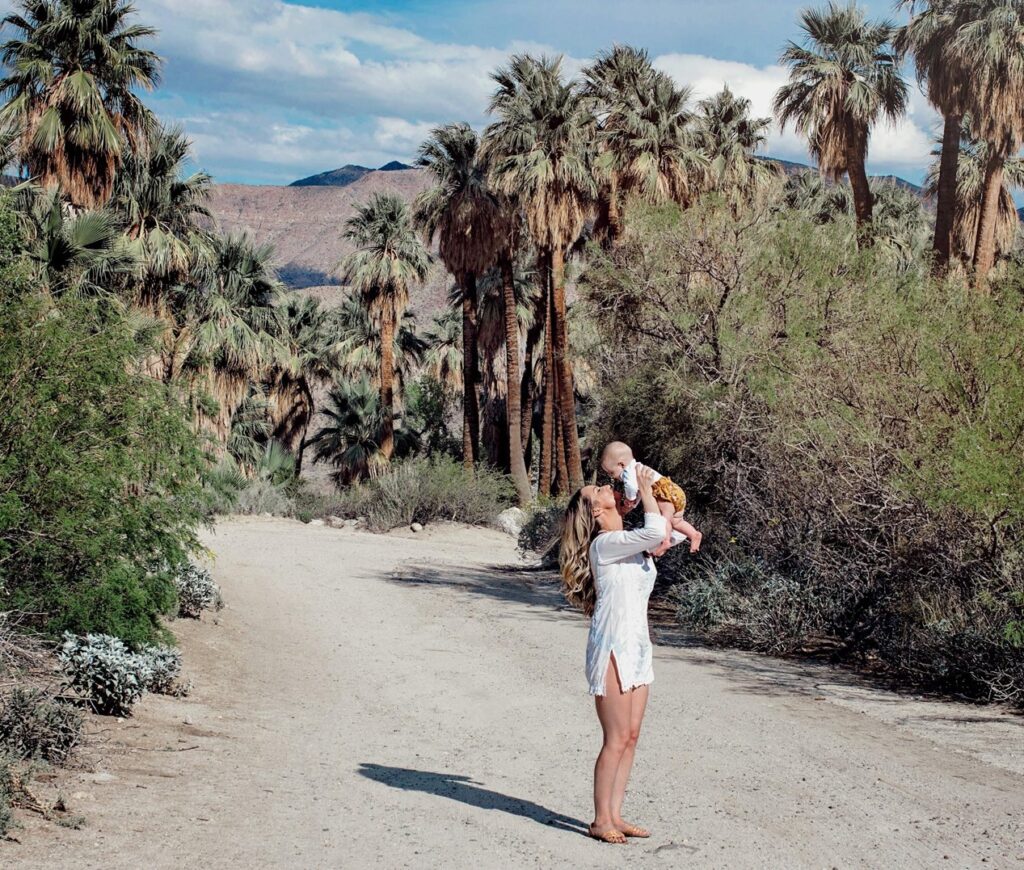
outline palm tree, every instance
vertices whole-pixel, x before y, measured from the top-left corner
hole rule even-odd
[[[692,90],[678,87],[668,75],[654,69],[646,51],[618,44],[608,51],[600,52],[594,62],[583,71],[584,81],[582,90],[599,121],[597,140],[599,153],[594,166],[604,181],[599,199],[598,229],[605,227],[609,244],[621,233],[620,195],[636,194],[652,204],[672,200],[686,206],[703,177],[706,161],[697,147],[692,128],[693,115],[688,106]]]
[[[3,25],[19,32],[18,37],[4,42],[0,52],[7,74],[0,82],[0,90],[7,103],[0,112],[0,125],[18,127],[22,132],[20,152],[24,169],[44,187],[58,185],[77,209],[102,206],[110,196],[125,148],[140,139],[154,119],[136,94],[139,88],[152,89],[157,83],[160,60],[153,52],[140,47],[140,42],[155,35],[154,28],[131,23],[136,7],[127,0],[20,0],[19,11],[4,18]]]
[[[790,80],[775,95],[774,110],[783,129],[790,123],[809,139],[811,151],[822,172],[835,180],[848,173],[853,191],[859,241],[870,245],[870,225],[872,217],[872,199],[866,169],[870,131],[883,115],[894,122],[906,111],[908,89],[898,70],[899,58],[889,45],[896,32],[891,22],[870,22],[854,1],[843,7],[832,1],[824,10],[806,9],[801,15],[801,26],[807,35],[802,46],[791,41],[779,60],[790,67]]]
[[[574,487],[582,485],[583,480],[575,406],[572,369],[568,356],[565,293],[565,257],[567,248],[577,240],[598,190],[591,171],[593,116],[576,85],[561,78],[561,58],[537,58],[515,54],[508,65],[492,75],[498,86],[488,110],[499,118],[486,129],[486,147],[495,188],[521,207],[531,236],[543,262],[542,275],[550,274],[549,316],[551,343],[545,388],[552,399],[556,395],[569,455],[569,475]],[[544,450],[548,452],[553,440],[553,427],[545,420]],[[540,492],[546,495],[545,480],[542,472]]]
[[[109,295],[111,287],[138,277],[140,262],[119,229],[116,216],[104,209],[70,215],[64,207],[57,187],[43,190],[30,186],[19,191],[19,210],[29,260],[36,268],[40,282],[55,296],[71,293],[89,296]]]
[[[872,194],[874,202],[873,220],[876,240],[896,254],[898,268],[903,272],[911,268],[914,263],[920,262],[927,248],[930,220],[918,195],[893,181],[876,179],[872,183]]]
[[[295,456],[294,467],[296,476],[300,475],[309,424],[316,410],[313,386],[330,380],[336,367],[330,313],[313,298],[292,296],[288,297],[281,311],[283,329],[279,337],[283,352],[267,376],[267,409],[272,427],[271,436]]]
[[[851,187],[844,183],[829,183],[818,173],[811,171],[803,171],[787,177],[782,194],[782,200],[786,207],[802,211],[818,224],[832,223],[850,214],[853,208]]]
[[[202,286],[181,286],[181,298],[174,303],[185,326],[177,340],[169,379],[176,379],[182,372],[196,386],[206,389],[215,402],[215,408],[198,407],[200,422],[209,425],[221,446],[227,442],[232,418],[245,399],[250,385],[263,380],[284,351],[279,339],[282,332],[281,309],[276,305],[282,289],[272,265],[273,249],[267,245],[258,245],[244,234],[215,239],[210,275]]]
[[[350,379],[367,378],[379,391],[380,385],[381,336],[378,325],[374,322],[359,296],[349,296],[338,306],[330,311],[328,330],[331,336],[329,351],[338,375]],[[414,315],[408,310],[403,312],[395,332],[392,348],[394,380],[394,405],[396,409],[402,407],[407,384],[429,348],[427,340],[418,334]]]
[[[255,473],[265,452],[268,439],[271,433],[267,415],[268,407],[267,398],[259,384],[251,383],[248,387],[245,397],[232,415],[230,422],[230,428],[225,447],[226,452],[235,462],[244,475],[251,478]]]
[[[461,393],[463,389],[462,323],[461,314],[450,307],[435,318],[433,325],[426,333],[425,340],[427,347],[425,355],[425,366],[430,377],[437,381],[446,392]]]
[[[384,454],[382,443],[385,432],[389,432],[394,441],[393,455],[407,455],[415,446],[416,436],[401,429],[395,430],[381,410],[379,390],[366,377],[336,385],[329,393],[327,406],[320,411],[327,421],[308,442],[314,449],[314,462],[329,462],[335,467],[334,478],[339,485],[345,485],[377,473],[387,466],[390,458]]]
[[[940,166],[934,192],[937,197],[935,229],[933,241],[934,265],[937,272],[945,270],[951,256],[954,228],[957,223],[957,162],[960,152],[962,122],[972,75],[970,68],[963,65],[953,47],[958,25],[954,12],[956,4],[953,0],[901,0],[899,6],[911,8],[912,20],[897,32],[894,45],[901,54],[913,52],[918,81],[934,106],[942,113],[944,120]]]
[[[518,431],[516,441],[522,445],[519,361],[519,335],[529,328],[539,295],[536,287],[522,271],[517,272],[512,265],[503,263],[500,267],[488,271],[479,281],[478,312],[479,325],[478,334],[484,380],[482,426],[491,464],[508,470],[514,462],[508,451],[510,438],[495,438],[492,431],[499,420],[504,428],[514,426]],[[509,331],[514,337],[512,369],[509,373]],[[510,310],[513,322],[510,329],[507,315]],[[527,478],[526,494],[529,499],[529,483]],[[510,305],[507,298],[510,294],[513,300]],[[524,459],[523,468],[524,477],[526,472]]]
[[[999,223],[1000,201],[1006,162],[1018,152],[1024,139],[1024,0],[960,0],[952,8],[954,35],[951,46],[955,67],[971,70],[964,108],[972,117],[973,135],[987,145],[985,173],[974,253],[975,284],[983,288],[996,257],[996,230]]]
[[[380,327],[380,404],[383,429],[380,448],[385,461],[389,461],[394,451],[394,343],[396,328],[408,303],[409,283],[425,280],[429,269],[430,256],[414,233],[409,208],[396,194],[378,194],[356,208],[356,214],[346,222],[344,237],[357,244],[357,250],[345,257],[341,264],[343,278],[360,295],[370,317]]]
[[[114,184],[110,205],[124,223],[124,231],[146,269],[138,287],[148,305],[159,305],[166,286],[188,281],[198,258],[212,253],[210,226],[213,218],[206,204],[212,188],[212,177],[203,171],[185,176],[183,167],[190,158],[191,144],[180,127],[165,128],[157,125],[126,151]]]
[[[968,265],[973,262],[987,165],[989,146],[971,135],[971,119],[967,117],[962,120],[953,212],[955,216],[952,235],[952,254]],[[1004,162],[1003,180],[999,197],[998,219],[995,236],[997,255],[1002,256],[1008,253],[1016,240],[1020,222],[1011,189],[1024,187],[1024,158],[1015,155]],[[943,162],[945,158],[945,137],[941,141],[942,151],[932,153],[941,159],[931,165],[925,181],[926,193],[935,196],[942,181]]]
[[[454,123],[435,128],[420,148],[417,163],[430,171],[435,183],[420,194],[414,204],[415,221],[430,242],[437,236],[440,257],[455,279],[462,311],[463,359],[463,454],[465,464],[471,468],[477,459],[479,450],[479,366],[477,357],[476,284],[479,277],[494,262],[498,248],[504,244],[507,219],[495,194],[488,185],[486,165],[481,159],[478,136],[466,123]]]
[[[709,188],[722,192],[735,203],[749,199],[753,193],[767,185],[779,175],[776,164],[754,157],[755,152],[767,142],[771,119],[767,117],[751,117],[751,101],[743,97],[736,97],[726,85],[720,93],[699,102],[696,122],[699,147],[708,161],[707,176]]]

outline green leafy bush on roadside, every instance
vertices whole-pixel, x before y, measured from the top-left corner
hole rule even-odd
[[[133,643],[156,642],[164,636],[159,617],[174,608],[174,587],[169,572],[152,570],[154,564],[177,564],[197,545],[196,531],[203,517],[198,478],[205,461],[186,410],[172,390],[144,375],[139,369],[149,346],[136,321],[101,301],[65,297],[55,300],[29,285],[16,262],[0,263],[0,486],[0,588],[6,596],[3,607],[35,615],[36,626],[55,636],[66,630],[107,632]]]
[[[673,208],[631,212],[628,232],[612,251],[593,251],[581,277],[576,332],[591,335],[589,363],[596,376],[598,405],[587,424],[590,445],[625,439],[640,459],[677,479],[688,490],[690,512],[705,535],[700,557],[672,553],[658,565],[662,582],[674,584],[680,619],[709,637],[772,652],[790,652],[824,639],[839,657],[872,657],[917,685],[980,698],[1024,702],[1024,632],[1024,463],[1024,268],[1005,264],[986,297],[955,276],[937,282],[923,258],[895,261],[891,245],[857,250],[844,224],[818,225],[797,212],[759,203],[739,215],[709,198],[683,212]]]

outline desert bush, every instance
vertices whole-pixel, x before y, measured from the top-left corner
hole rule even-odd
[[[184,618],[199,619],[203,610],[218,609],[222,606],[219,586],[215,583],[210,572],[206,569],[189,562],[181,564],[175,575],[175,586],[177,591],[178,615]]]
[[[207,512],[211,514],[245,514],[254,515],[268,513],[277,516],[294,516],[296,512],[296,496],[302,485],[294,476],[295,458],[277,442],[272,440],[260,445],[247,475],[234,459],[226,458],[203,475],[203,495]]]
[[[80,739],[82,726],[82,714],[71,705],[39,689],[17,687],[0,703],[0,746],[10,755],[20,758],[38,758],[57,765],[64,764]]]
[[[153,678],[150,657],[132,652],[120,639],[106,635],[89,634],[82,638],[67,632],[57,654],[64,673],[71,687],[78,691],[95,712],[110,715],[129,716],[132,708],[146,690]]]
[[[295,511],[295,503],[285,487],[267,480],[257,479],[238,492],[235,501],[232,512],[239,514],[257,515],[267,513],[277,516],[293,516]]]
[[[0,586],[6,597],[3,607],[32,614],[38,627],[57,637],[63,630],[107,632],[136,643],[153,642],[164,636],[159,617],[174,606],[174,588],[169,574],[151,569],[155,562],[176,564],[197,544],[196,531],[203,517],[198,476],[205,460],[183,404],[171,389],[145,376],[140,369],[152,338],[116,306],[71,294],[55,299],[31,286],[14,263],[0,261],[0,424]]]
[[[441,519],[473,524],[486,524],[492,522],[497,514],[514,501],[514,488],[508,476],[484,467],[470,471],[446,454],[428,458],[418,458],[394,465],[367,482],[345,490],[337,507],[339,515],[351,517],[365,516],[369,527],[377,532],[416,522],[423,523]]]
[[[145,646],[138,653],[148,660],[149,680],[146,687],[149,692],[175,695],[182,694],[182,690],[177,681],[182,668],[182,658],[180,652],[171,647],[163,646]]]
[[[1019,449],[1024,417],[1024,273],[1011,265],[986,298],[954,279],[932,280],[924,263],[897,261],[891,245],[858,252],[839,225],[818,223],[787,210],[758,205],[738,216],[709,199],[685,212],[664,209],[634,214],[622,243],[610,252],[594,251],[580,281],[581,298],[572,315],[598,334],[587,355],[599,382],[599,404],[587,426],[591,446],[618,437],[631,444],[639,458],[682,481],[705,537],[700,560],[673,555],[659,569],[665,581],[678,583],[679,617],[701,631],[758,649],[787,652],[823,635],[845,656],[873,655],[915,683],[974,696],[1024,700],[1020,668],[1024,571],[1018,556],[1024,543],[1024,456]]]
[[[538,554],[544,567],[553,567],[558,562],[558,548],[565,508],[561,502],[547,505],[538,505],[529,512],[518,537],[518,548],[522,554]]]
[[[13,807],[16,791],[14,780],[14,767],[16,760],[7,754],[0,751],[0,838],[5,837],[9,834],[14,822]]]

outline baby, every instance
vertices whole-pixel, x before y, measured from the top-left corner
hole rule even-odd
[[[687,498],[682,488],[668,478],[651,469],[654,474],[653,492],[661,513],[667,519],[667,534],[661,545],[651,553],[655,556],[660,556],[670,547],[672,529],[685,535],[690,541],[690,553],[698,552],[703,535],[683,518]],[[634,458],[630,447],[622,442],[610,442],[604,449],[601,460],[602,470],[622,485],[624,503],[627,510],[635,506],[638,496],[637,469],[639,465]]]

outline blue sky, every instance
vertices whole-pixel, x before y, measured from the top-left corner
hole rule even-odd
[[[140,20],[160,29],[155,48],[165,59],[164,82],[147,100],[165,120],[181,123],[193,140],[197,164],[223,182],[278,184],[350,163],[376,166],[393,159],[409,161],[432,125],[462,119],[479,127],[486,123],[486,103],[493,86],[488,75],[515,50],[565,54],[567,71],[577,70],[599,48],[624,41],[647,48],[656,64],[703,97],[726,84],[753,101],[757,114],[770,115],[771,96],[786,77],[776,60],[787,39],[798,37],[797,16],[806,3],[787,0],[523,0],[512,4],[498,0],[426,2],[422,0],[302,0],[136,0]],[[897,129],[879,127],[873,136],[869,171],[896,174],[919,182],[926,167],[937,117],[913,85],[910,117]],[[805,161],[806,145],[791,132],[774,131],[767,152],[775,156]],[[894,17],[891,2],[861,2],[875,16]],[[0,0],[0,10],[6,13],[13,0]]]

